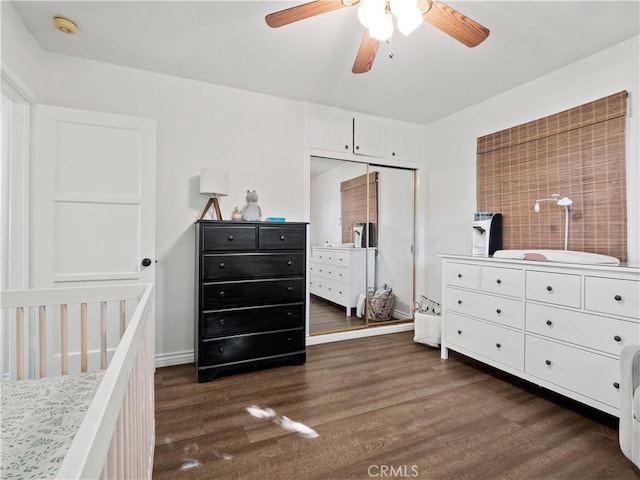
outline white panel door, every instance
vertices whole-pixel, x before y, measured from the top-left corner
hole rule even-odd
[[[34,160],[32,191],[33,201],[32,230],[33,288],[60,286],[142,282],[154,284],[155,268],[155,120],[43,105],[38,105],[35,110]]]

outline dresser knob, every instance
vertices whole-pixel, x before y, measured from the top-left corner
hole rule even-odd
[[[613,384],[614,388],[619,389],[620,387],[619,383],[618,382],[614,382]]]
[[[290,266],[292,265],[292,261],[290,259],[288,262],[287,260],[287,265]]]
[[[294,289],[290,286],[288,287],[287,288],[287,292],[292,292],[293,290]]]
[[[223,346],[219,346],[217,350],[218,350],[219,353],[223,353],[224,352],[224,348]]]
[[[222,298],[226,297],[225,296],[225,292],[224,291],[220,291],[219,293],[219,297]]]
[[[458,278],[462,278],[462,274],[458,273],[457,276]]]
[[[498,349],[501,348],[501,344],[500,343],[496,343],[496,346]]]
[[[497,314],[501,314],[501,309],[497,309],[496,312]]]
[[[286,240],[285,239],[285,235],[280,235],[279,239],[282,241]]]
[[[233,241],[234,239],[233,235],[230,235],[227,237],[228,241]]]
[[[616,342],[620,342],[622,339],[619,335],[615,335],[613,338]]]
[[[546,320],[546,325],[551,326],[553,322],[550,320]]]
[[[545,360],[545,364],[549,366],[550,366],[552,362],[549,360]]]
[[[457,330],[457,332],[459,335],[462,334],[462,330]]]
[[[460,306],[462,304],[462,300],[458,300],[457,302]]]
[[[622,296],[620,295],[615,295],[614,297],[615,301],[620,301],[622,300]]]
[[[501,284],[502,283],[501,279],[497,279],[496,282],[497,284]]]
[[[224,325],[225,322],[224,318],[220,318],[218,321],[219,325]]]
[[[219,265],[219,268],[222,269],[225,267],[224,261],[223,263],[222,261]]]
[[[548,285],[547,287],[546,285],[546,290],[550,292],[553,290],[552,286]]]
[[[292,317],[293,315],[291,311],[287,312],[287,317]]]

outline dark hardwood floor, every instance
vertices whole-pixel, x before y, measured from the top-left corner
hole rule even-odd
[[[347,317],[345,308],[315,296],[311,294],[309,305],[309,330],[311,335],[363,328],[370,328],[397,323],[402,323],[411,322],[413,319],[405,320],[398,319],[393,317],[387,321],[373,322],[366,323],[364,319],[356,317],[356,310],[352,308],[352,315]]]
[[[452,352],[448,361],[440,360],[438,350],[412,342],[412,331],[308,347],[308,362],[302,366],[291,365],[221,377],[205,384],[196,384],[193,365],[159,368],[156,374],[156,439],[154,479],[321,479],[325,480],[387,478],[448,479],[640,479],[640,471],[620,453],[617,436],[617,419],[553,394]],[[253,405],[274,409],[276,416],[286,416],[315,430],[319,436],[310,438],[285,430],[272,419],[260,419],[249,415],[246,408]]]

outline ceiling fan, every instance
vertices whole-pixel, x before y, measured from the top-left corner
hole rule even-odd
[[[265,17],[266,22],[270,27],[275,28],[335,10],[360,4],[357,15],[366,29],[351,72],[355,74],[368,72],[371,68],[377,52],[379,40],[389,40],[393,31],[392,15],[396,16],[398,29],[407,36],[424,20],[468,47],[475,47],[486,39],[490,32],[487,28],[438,0],[316,0],[310,2],[272,13]]]

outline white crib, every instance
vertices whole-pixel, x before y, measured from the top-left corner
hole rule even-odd
[[[77,479],[82,478],[151,479],[155,438],[154,411],[154,338],[153,285],[124,285],[118,286],[65,288],[0,292],[2,356],[2,414],[0,434],[2,438],[0,478],[48,478]],[[51,412],[62,412],[60,417],[48,419],[53,427],[44,429],[55,438],[34,442],[30,436],[38,428],[32,424]]]

